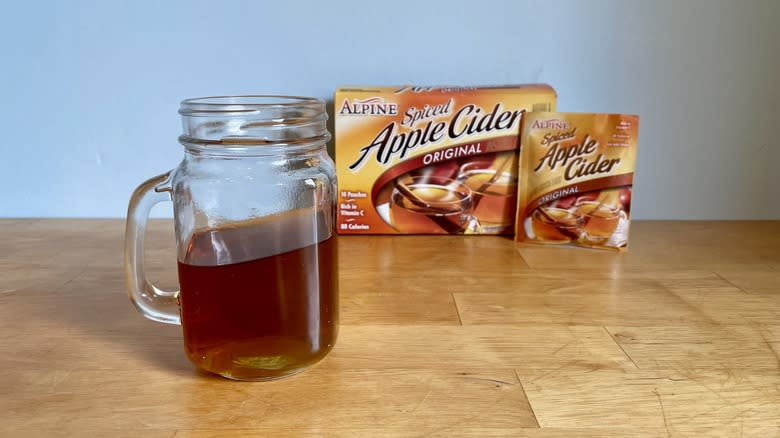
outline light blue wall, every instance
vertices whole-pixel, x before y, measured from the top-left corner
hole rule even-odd
[[[130,193],[141,180],[174,167],[180,158],[178,103],[184,97],[236,93],[291,93],[329,98],[338,84],[473,84],[548,82],[558,90],[560,110],[639,113],[642,118],[634,211],[637,218],[780,218],[779,147],[776,132],[780,125],[780,1],[693,0],[677,1],[511,1],[275,2],[213,1],[6,1],[0,9],[0,121],[0,216],[123,216]]]

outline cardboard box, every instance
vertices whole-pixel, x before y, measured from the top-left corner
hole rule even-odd
[[[337,229],[340,234],[504,234],[513,232],[517,198],[517,163],[520,125],[525,111],[555,111],[556,94],[549,85],[536,84],[484,87],[341,87],[335,93],[335,144],[338,187]]]

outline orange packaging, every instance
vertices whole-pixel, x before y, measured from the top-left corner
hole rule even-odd
[[[523,121],[519,170],[519,207],[517,213],[515,241],[544,244],[562,244],[571,243],[583,246],[625,251],[628,244],[633,179],[636,159],[639,118],[632,115],[537,112],[527,114]]]
[[[503,234],[513,232],[517,197],[517,155],[520,125],[526,111],[555,110],[556,96],[554,90],[546,85],[513,85],[490,87],[341,87],[335,93],[335,151],[339,190],[336,228],[340,234]]]

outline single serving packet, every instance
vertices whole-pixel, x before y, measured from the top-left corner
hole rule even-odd
[[[542,244],[571,244],[622,251],[627,250],[634,171],[636,158],[639,117],[634,115],[542,112],[529,112],[523,118],[519,167],[519,195],[517,216],[515,224],[515,241]]]

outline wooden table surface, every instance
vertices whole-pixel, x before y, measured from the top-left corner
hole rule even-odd
[[[432,436],[437,437],[780,436],[780,222],[636,222],[632,229],[632,252],[623,255],[572,248],[524,248],[520,255],[509,238],[480,236],[343,236],[339,240],[342,324],[338,346],[322,363],[305,373],[277,382],[239,383],[197,372],[184,356],[180,327],[146,321],[129,303],[124,286],[122,253],[124,222],[119,220],[0,220],[0,436],[39,435],[165,437],[246,436]],[[147,256],[151,278],[165,286],[177,287],[171,221],[154,221],[149,229]]]

